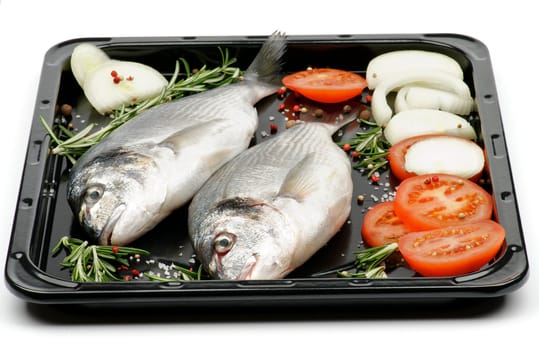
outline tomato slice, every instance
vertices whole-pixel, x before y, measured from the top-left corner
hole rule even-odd
[[[289,89],[317,102],[330,103],[336,103],[348,100],[360,94],[367,85],[365,78],[353,72],[329,68],[315,68],[290,74],[286,76],[282,79],[282,83]]]
[[[406,179],[399,184],[395,197],[395,212],[402,221],[413,230],[424,230],[488,219],[492,217],[493,203],[491,195],[474,182],[457,176],[444,174],[427,174],[413,177]]]
[[[441,142],[446,147],[454,146],[456,144],[467,147],[473,150],[477,150],[480,156],[483,156],[483,152],[473,141],[455,136],[443,135],[420,135],[405,139],[391,146],[389,150],[389,162],[390,168],[394,176],[401,180],[418,175],[414,172],[408,171],[409,167],[407,163],[408,150],[413,146],[422,142],[436,141]],[[461,167],[460,173],[467,171],[466,177],[473,181],[477,181],[481,177],[485,159],[481,159],[482,162],[472,163],[468,161],[463,162],[466,166]],[[439,168],[443,163],[440,158],[447,155],[431,152],[429,159],[435,168]],[[467,154],[459,156],[462,159],[468,160],[477,158]],[[478,154],[474,151],[473,156]],[[435,171],[429,171],[430,174]],[[453,171],[451,174],[456,175]]]
[[[478,270],[494,258],[502,246],[505,239],[505,231],[502,226],[492,220],[485,220],[476,222],[424,231],[408,233],[400,238],[398,244],[399,249],[404,259],[413,270],[426,277],[434,277],[455,276],[473,272]]]
[[[399,238],[411,230],[396,216],[394,209],[394,203],[391,201],[378,203],[374,206],[365,214],[362,227],[362,234],[363,238],[368,245],[372,247],[394,242],[398,242]]]

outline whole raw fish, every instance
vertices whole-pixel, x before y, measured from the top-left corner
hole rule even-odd
[[[102,244],[126,245],[151,229],[174,210],[188,202],[205,181],[221,166],[248,147],[258,124],[257,110],[253,107],[258,101],[276,91],[275,80],[280,69],[280,60],[285,50],[286,40],[283,35],[276,33],[268,38],[244,75],[244,79],[240,82],[194,95],[150,109],[118,128],[99,143],[90,149],[79,159],[70,172],[67,186],[67,197],[74,214],[90,236]]]
[[[189,207],[189,233],[198,258],[212,277],[220,279],[275,279],[283,277],[306,261],[335,235],[347,219],[351,210],[352,184],[350,159],[332,140],[332,135],[340,125],[313,122],[298,124],[272,139],[263,142],[245,151],[218,170],[206,183],[195,196]]]

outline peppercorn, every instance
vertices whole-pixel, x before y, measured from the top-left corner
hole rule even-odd
[[[61,114],[66,117],[71,116],[73,109],[73,107],[71,105],[67,104],[63,104],[60,109]]]
[[[364,195],[359,195],[358,194],[357,199],[358,204],[363,204],[365,198]]]
[[[287,129],[292,127],[296,124],[296,120],[292,119],[288,120],[287,119],[285,126]]]
[[[368,109],[363,109],[359,114],[359,119],[363,120],[367,120],[371,119],[372,115],[372,112]]]

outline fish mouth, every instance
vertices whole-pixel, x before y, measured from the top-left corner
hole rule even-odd
[[[114,233],[114,229],[118,221],[123,213],[126,209],[126,204],[122,204],[116,207],[103,228],[99,236],[99,240],[100,244],[108,245],[112,245],[112,240]]]

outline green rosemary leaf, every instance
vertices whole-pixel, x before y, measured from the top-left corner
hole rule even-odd
[[[351,278],[349,277],[358,278],[386,278],[385,267],[384,261],[398,249],[398,243],[389,243],[384,245],[376,247],[368,248],[362,250],[354,253],[355,257],[354,265],[356,268],[356,272],[354,273],[346,271],[340,271],[336,274],[340,277]]]

